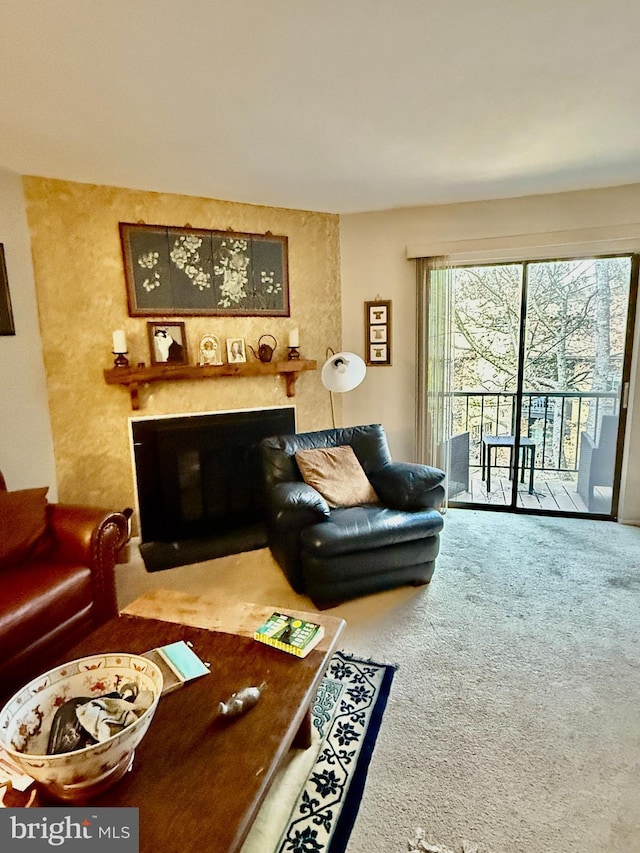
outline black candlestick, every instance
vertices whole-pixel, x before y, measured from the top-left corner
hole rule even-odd
[[[113,353],[117,356],[114,361],[114,366],[118,368],[124,368],[129,366],[129,361],[124,353]]]
[[[300,357],[300,353],[298,348],[289,346],[288,349],[289,351],[288,356],[288,360],[292,360],[299,359]]]

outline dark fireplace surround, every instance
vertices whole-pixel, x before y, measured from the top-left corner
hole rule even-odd
[[[270,408],[140,419],[131,422],[141,534],[141,552],[146,543],[177,543],[231,538],[236,543],[228,553],[246,549],[241,546],[246,531],[247,550],[256,547],[256,529],[262,529],[262,481],[258,448],[262,437],[295,432],[295,407]]]

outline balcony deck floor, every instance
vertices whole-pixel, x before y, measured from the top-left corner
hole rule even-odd
[[[576,490],[577,476],[560,479],[552,474],[545,476],[546,472],[536,472],[533,495],[528,493],[528,478],[525,477],[525,483],[518,482],[518,495],[517,504],[519,508],[571,513],[583,513],[589,510]],[[486,484],[482,479],[480,468],[471,468],[470,473],[470,491],[460,493],[451,499],[451,501],[494,506],[508,506],[511,502],[512,481],[500,473],[492,474],[491,492],[487,495]],[[601,500],[602,512],[610,512],[611,489],[600,489],[595,491]]]

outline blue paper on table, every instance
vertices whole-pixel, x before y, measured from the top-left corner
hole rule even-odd
[[[160,667],[164,678],[163,694],[170,692],[190,680],[209,674],[210,670],[206,665],[185,641],[179,641],[149,650],[144,656],[149,658]]]
[[[208,673],[209,671],[204,663],[184,641],[179,641],[158,648],[158,650],[165,659],[168,664],[183,681],[189,680]]]

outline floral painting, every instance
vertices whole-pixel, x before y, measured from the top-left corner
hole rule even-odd
[[[186,315],[289,316],[287,238],[283,236],[263,235],[185,228],[119,223],[130,316]]]

